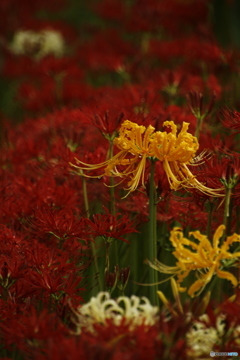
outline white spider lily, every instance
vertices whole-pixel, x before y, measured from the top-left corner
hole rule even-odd
[[[82,328],[86,328],[91,331],[93,331],[93,324],[98,323],[104,325],[109,318],[117,326],[119,326],[123,320],[130,325],[130,329],[133,329],[138,326],[143,324],[148,326],[152,326],[156,323],[158,316],[159,308],[151,305],[148,299],[144,297],[131,296],[131,299],[123,295],[115,300],[110,298],[110,294],[107,292],[100,292],[96,297],[92,297],[89,302],[79,307],[74,313],[77,320],[74,321],[77,327],[77,332],[80,333]]]
[[[55,57],[59,57],[63,56],[65,50],[65,46],[63,36],[58,32],[54,30],[47,29],[38,32],[21,30],[15,33],[13,39],[12,43],[10,44],[9,48],[14,54],[19,55],[28,55],[38,60],[48,55],[54,55]]]

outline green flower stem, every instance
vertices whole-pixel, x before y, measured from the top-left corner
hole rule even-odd
[[[89,212],[89,203],[88,199],[87,186],[86,179],[83,175],[82,178],[82,186],[83,192],[84,204],[87,218],[89,218],[90,213]]]
[[[114,185],[115,185],[114,181],[114,177],[111,176],[110,179],[110,211],[112,215],[116,215],[115,200],[115,189]],[[109,159],[113,157],[113,140],[110,140],[109,153]]]
[[[226,187],[225,188],[225,200],[224,211],[223,226],[224,224],[226,228],[225,231],[225,236],[227,236],[229,231],[230,221],[230,208],[231,200],[232,188]]]
[[[99,269],[97,257],[95,244],[94,241],[90,241],[90,245],[93,258],[95,273],[96,273],[98,288],[99,292],[102,291],[103,291],[103,284],[101,276]],[[88,219],[89,217],[89,203],[88,199],[87,186],[86,179],[83,175],[82,178],[82,184],[84,203],[86,212]]]
[[[204,117],[202,116],[196,116],[197,120],[197,124],[195,134],[195,136],[198,140],[199,138],[200,133],[202,126]]]
[[[105,272],[108,271],[109,271],[110,267],[109,252],[110,247],[110,243],[107,241],[105,242],[106,246],[106,250],[105,261]]]
[[[208,214],[207,229],[207,236],[209,240],[211,236],[211,226],[213,214],[214,205],[210,200],[209,202],[209,210]]]
[[[215,276],[210,283],[207,289],[207,290],[211,295],[212,293],[214,294],[214,298],[221,299],[222,297],[222,279],[218,278],[216,274]]]
[[[238,206],[236,206],[236,228],[235,232],[238,234],[239,234],[240,228],[240,222],[239,224],[240,220],[240,207]]]
[[[111,214],[115,216],[116,215],[115,198],[115,189],[114,184],[115,186],[114,177],[111,176],[110,179],[110,210]],[[111,243],[110,252],[110,256],[111,260],[114,265],[118,265],[118,244],[116,240]],[[113,157],[113,140],[109,140],[109,149],[108,153],[109,155],[109,159]]]
[[[148,260],[152,261],[157,258],[157,217],[156,219],[157,211],[157,199],[156,188],[154,180],[155,166],[155,161],[151,159],[150,181],[149,204],[149,237],[148,256]],[[157,290],[158,290],[157,285],[152,285],[149,289],[149,299],[153,305],[158,305],[158,301]],[[158,281],[158,274],[156,270],[149,268],[149,284],[156,284]]]

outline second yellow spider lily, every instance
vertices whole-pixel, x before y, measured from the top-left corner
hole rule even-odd
[[[240,242],[240,235],[234,234],[230,236],[220,246],[220,240],[222,237],[225,229],[225,225],[220,225],[214,233],[212,245],[207,237],[198,231],[190,232],[189,235],[194,237],[197,242],[195,242],[184,237],[182,229],[177,227],[171,231],[170,240],[175,249],[173,254],[177,259],[176,266],[167,266],[155,260],[154,262],[146,261],[153,268],[163,273],[170,274],[177,277],[177,282],[179,287],[179,291],[185,291],[185,288],[181,288],[181,284],[191,271],[196,271],[197,279],[190,287],[188,290],[188,294],[192,297],[199,295],[205,287],[212,279],[216,275],[220,278],[229,280],[235,288],[238,284],[238,280],[234,275],[222,269],[226,266],[226,261],[236,262],[240,257],[240,252],[231,253],[229,250],[230,246],[233,242]]]

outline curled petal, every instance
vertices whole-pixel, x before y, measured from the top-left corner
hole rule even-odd
[[[217,269],[217,272],[216,270],[218,277],[219,277],[223,279],[226,279],[230,281],[235,288],[238,284],[238,281],[236,277],[232,274],[230,272],[219,270],[221,269]]]
[[[220,225],[216,230],[213,237],[213,247],[216,248],[218,247],[220,240],[223,235],[225,228],[225,226],[224,225]]]

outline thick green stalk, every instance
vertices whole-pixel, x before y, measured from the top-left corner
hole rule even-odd
[[[232,188],[226,187],[225,190],[225,197],[224,214],[223,223],[225,226],[226,227],[225,232],[225,236],[230,235],[228,234],[230,222],[230,206],[231,200]]]
[[[111,176],[110,179],[110,210],[111,214],[115,216],[116,215],[115,200],[115,189],[114,185],[115,185],[113,176]],[[110,252],[110,256],[111,260],[114,265],[118,265],[118,244],[116,240],[111,243]],[[113,140],[110,140],[109,143],[109,159],[113,157]]]
[[[112,175],[110,178],[110,211],[112,215],[116,215],[115,202],[115,189],[114,185],[115,185],[114,181],[114,177]],[[110,140],[109,153],[109,159],[113,157],[113,142],[114,141]]]
[[[236,206],[236,228],[235,232],[238,234],[239,234],[240,228],[240,207],[238,206]]]
[[[211,236],[211,226],[213,213],[214,205],[213,203],[209,201],[209,210],[208,214],[207,229],[207,236],[209,240]]]
[[[156,219],[157,211],[157,199],[156,188],[154,180],[155,167],[155,163],[152,159],[151,163],[150,178],[149,204],[149,238],[148,255],[148,259],[153,262],[157,257],[157,217]],[[157,305],[158,301],[157,290],[158,290],[157,285],[152,285],[149,289],[149,299],[153,305]],[[158,274],[156,270],[149,268],[149,284],[156,284],[158,281]]]
[[[200,116],[195,117],[197,118],[197,124],[195,134],[195,136],[198,140],[199,138],[200,132],[201,130],[204,117]]]
[[[103,291],[103,284],[101,275],[99,269],[97,257],[95,244],[94,241],[90,241],[90,245],[93,258],[95,273],[96,273],[98,288],[99,292],[102,291]],[[89,205],[87,189],[86,179],[83,175],[82,177],[82,185],[84,201],[85,209],[88,219],[89,217]]]

